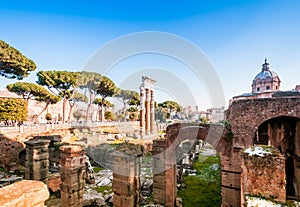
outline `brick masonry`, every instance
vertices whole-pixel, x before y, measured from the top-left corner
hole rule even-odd
[[[86,154],[84,149],[80,146],[72,145],[63,146],[59,149],[62,151],[61,163],[60,161],[61,167],[61,178],[62,184],[60,185],[61,195],[61,207],[81,207],[83,204],[83,189],[85,184],[86,168]]]
[[[50,142],[51,141],[45,140],[32,140],[25,142],[26,146],[26,154],[25,167],[26,165],[25,174],[25,179],[31,180],[35,180],[46,181],[48,177],[49,165],[49,153],[48,146]]]
[[[241,167],[243,171],[241,175],[241,184],[242,200],[241,204],[244,205],[244,200],[246,195],[257,196],[262,196],[268,199],[284,203],[286,200],[286,191],[285,187],[286,183],[285,176],[285,159],[283,155],[282,155],[277,148],[268,148],[268,151],[272,151],[272,154],[266,154],[262,157],[257,155],[248,156],[250,155],[246,153],[242,153],[242,163]]]

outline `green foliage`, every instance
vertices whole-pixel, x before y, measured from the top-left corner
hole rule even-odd
[[[73,90],[72,89],[77,86],[77,78],[79,74],[80,73],[75,72],[63,71],[40,71],[37,73],[38,79],[37,83],[43,86],[46,86],[51,91],[55,94],[67,99],[71,98],[70,93],[73,94]],[[56,93],[52,91],[52,89],[56,89]]]
[[[104,194],[104,195],[112,192],[112,187],[110,186],[97,186],[93,189],[95,190],[99,193]],[[106,191],[108,192],[105,192]]]
[[[118,90],[116,94],[113,96],[119,99],[124,105],[128,103],[129,105],[129,101],[132,100],[139,99],[139,95],[138,92],[129,90],[119,89],[121,90]]]
[[[63,100],[63,114],[62,121],[65,122],[65,110],[66,106],[65,105],[67,100],[71,99],[74,93],[74,88],[78,85],[78,81],[77,79],[79,75],[79,73],[78,72],[58,71],[40,71],[37,73],[38,79],[37,83],[43,86],[45,86],[54,94],[60,96]],[[55,93],[53,90],[54,88],[56,91]]]
[[[113,81],[108,78],[104,76],[103,75],[97,89],[97,95],[99,95],[104,99],[108,97],[112,97],[113,96],[117,93],[118,89]]]
[[[218,157],[212,157],[207,157],[206,161],[200,162],[195,162],[194,167],[197,171],[197,176],[184,176],[184,183],[187,187],[178,191],[178,196],[183,199],[183,206],[188,207],[217,207],[221,206],[221,200],[222,202],[221,193],[221,185],[220,166],[220,161]],[[215,166],[218,166],[218,169],[215,169]]]
[[[105,169],[101,167],[93,167],[93,171],[96,173],[100,172],[101,171]]]
[[[85,117],[87,122],[90,117],[90,109],[95,96],[97,93],[99,83],[100,84],[102,77],[99,73],[92,72],[82,71],[78,77],[78,85],[81,89],[85,89],[87,91],[88,101],[86,113]]]
[[[10,84],[5,87],[11,92],[13,92],[21,96],[26,100],[30,99],[31,98],[36,98],[39,100],[40,98],[50,96],[50,94],[48,90],[47,90],[43,87],[39,85],[34,83],[22,82],[15,82],[17,83]]]
[[[86,103],[88,102],[88,98],[83,94],[76,91],[74,91],[74,93],[72,97],[71,97],[69,101],[74,103],[78,102],[82,102]]]
[[[110,108],[114,107],[114,103],[113,105],[110,101],[100,98],[96,98],[93,102],[93,104],[100,105],[98,106],[103,106],[105,108]]]
[[[114,113],[111,111],[106,111],[105,114],[105,119],[109,121],[114,121],[116,119]]]
[[[200,120],[201,124],[206,125],[211,121],[207,118],[205,117],[200,117]]]
[[[46,120],[48,121],[52,120],[52,116],[51,113],[47,113],[45,117]]]
[[[19,51],[6,43],[4,41],[0,40],[0,75],[11,79],[16,79],[20,80],[29,75],[32,70],[33,72],[36,68],[36,66],[34,62],[26,57]]]
[[[78,86],[82,89],[88,89],[89,92],[93,94],[96,94],[99,85],[101,81],[102,77],[99,73],[83,71],[81,72],[79,72],[78,81]]]
[[[177,102],[173,101],[166,101],[162,103],[157,104],[159,105],[157,106],[167,109],[169,113],[176,111],[176,112],[180,112],[182,109],[182,108]]]
[[[17,122],[25,121],[27,117],[27,105],[24,99],[17,99],[13,98],[5,99],[0,98],[0,121],[19,121]]]

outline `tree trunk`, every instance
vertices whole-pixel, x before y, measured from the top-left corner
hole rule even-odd
[[[42,113],[48,109],[49,103],[46,103],[45,107],[43,109],[37,116],[37,120],[36,120],[37,122],[39,118],[42,114]]]
[[[104,120],[104,109],[103,105],[100,105],[100,115],[99,119],[100,117],[100,122],[103,122]]]

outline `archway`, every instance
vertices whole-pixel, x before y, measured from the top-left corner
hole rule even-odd
[[[285,168],[286,180],[286,196],[288,200],[300,200],[300,119],[295,117],[282,116],[267,120],[260,125],[257,130],[254,137],[254,144],[260,144],[272,146],[277,147],[284,156],[286,160]]]
[[[154,201],[158,204],[168,207],[173,207],[175,204],[175,200],[177,195],[176,174],[176,148],[183,142],[193,142],[197,140],[202,140],[210,144],[218,151],[217,146],[221,137],[223,130],[223,125],[212,125],[204,127],[198,125],[192,124],[174,124],[167,127],[165,139],[158,139],[153,141],[153,149],[152,153],[153,163],[153,191]]]

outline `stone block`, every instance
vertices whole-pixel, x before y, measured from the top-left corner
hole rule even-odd
[[[61,191],[64,192],[68,193],[72,194],[71,193],[79,191],[83,189],[84,187],[84,183],[82,182],[80,183],[75,183],[72,185],[66,185],[65,183],[61,183],[60,188]]]
[[[114,193],[113,206],[116,207],[136,207],[140,205],[136,203],[135,200],[134,196],[132,196],[128,197],[115,194]]]
[[[47,187],[43,182],[38,181],[26,180],[22,180],[24,181],[17,182],[8,186],[4,187],[0,189],[0,206],[3,207],[35,207],[40,206],[38,207],[43,207],[44,201],[48,199],[49,197],[49,193]]]
[[[115,179],[114,177],[113,181],[112,186],[113,191],[118,194],[126,196],[130,196],[134,194],[137,187],[135,182],[123,181],[124,180]]]

